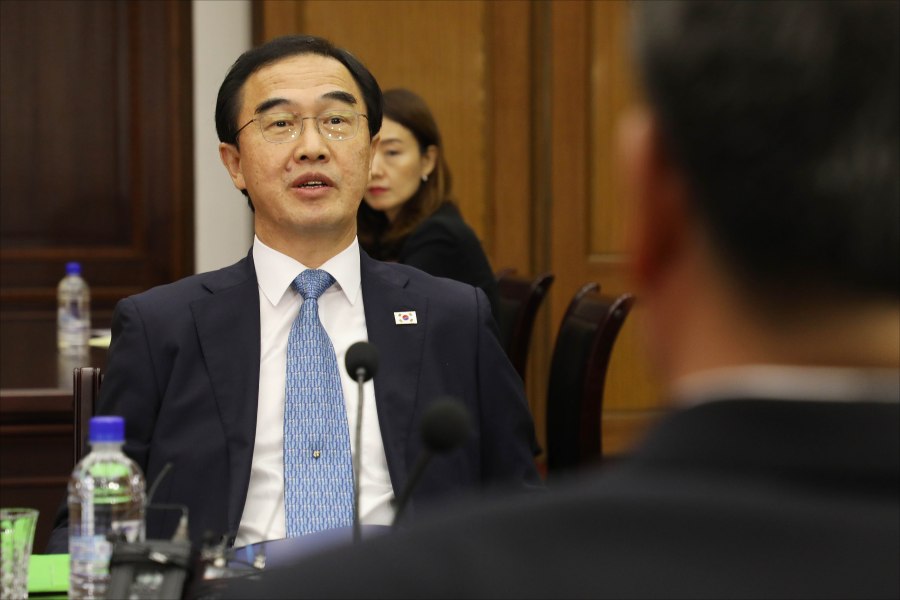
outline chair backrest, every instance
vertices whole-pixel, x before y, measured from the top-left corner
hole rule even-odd
[[[624,294],[614,297],[600,295],[599,285],[591,283],[582,287],[574,296],[561,323],[553,352],[549,377],[547,403],[547,470],[550,475],[571,468],[598,462],[602,459],[602,434],[601,425],[604,385],[612,348],[623,323],[634,302],[633,294]]]
[[[89,425],[90,418],[94,415],[94,408],[99,398],[100,388],[102,380],[102,369],[93,367],[77,367],[73,372],[74,460],[76,464],[87,452]]]
[[[552,273],[544,273],[532,279],[515,276],[513,269],[505,269],[497,273],[499,306],[498,323],[501,342],[512,364],[524,381],[532,334],[537,313],[555,278]]]

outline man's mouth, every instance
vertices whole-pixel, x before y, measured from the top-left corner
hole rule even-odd
[[[297,178],[293,182],[293,187],[301,189],[319,189],[331,187],[334,187],[334,183],[327,177],[321,174],[310,173]]]

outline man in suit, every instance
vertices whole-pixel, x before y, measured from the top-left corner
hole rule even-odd
[[[153,483],[169,462],[173,467],[154,493],[153,503],[182,504],[189,507],[191,540],[198,545],[207,531],[228,536],[237,546],[293,535],[285,506],[286,487],[332,459],[331,442],[349,458],[350,449],[336,440],[356,430],[357,384],[343,368],[346,351],[355,341],[368,340],[377,348],[381,363],[373,382],[365,384],[360,449],[360,514],[363,524],[390,525],[395,514],[392,498],[400,493],[423,446],[419,430],[422,415],[439,397],[451,395],[468,410],[474,424],[472,436],[455,452],[435,458],[412,497],[413,510],[486,486],[521,488],[541,485],[533,464],[534,431],[521,382],[499,345],[486,296],[471,286],[429,276],[413,268],[376,262],[360,251],[356,238],[356,212],[362,199],[382,117],[380,88],[370,72],[350,53],[312,36],[284,36],[245,53],[233,64],[220,89],[216,111],[221,157],[236,187],[246,195],[254,214],[255,242],[247,258],[230,267],[181,280],[120,301],[114,317],[112,343],[97,413],[125,416],[126,450]],[[331,279],[314,298],[329,354],[307,380],[294,380],[290,346],[305,297],[295,280],[308,271]],[[289,452],[289,423],[320,398],[315,393],[334,368],[340,435],[313,431]],[[169,537],[178,515],[152,510],[147,513],[147,538]],[[333,510],[331,491],[314,482],[298,503]],[[353,483],[348,460],[339,465],[341,490]],[[310,394],[289,410],[286,387]],[[310,364],[312,354],[301,354],[297,365]],[[288,473],[289,454],[296,470]]]
[[[624,165],[638,209],[634,259],[649,348],[676,408],[627,460],[604,473],[588,473],[539,497],[510,499],[462,509],[397,536],[388,536],[261,576],[261,582],[234,583],[233,597],[479,597],[896,598],[900,592],[900,371],[900,118],[900,16],[897,3],[814,3],[660,2],[637,5],[635,40],[648,103],[622,123]]]

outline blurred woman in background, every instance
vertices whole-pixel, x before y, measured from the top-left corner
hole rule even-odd
[[[384,119],[372,166],[368,188],[358,214],[358,235],[361,246],[374,258],[410,265],[436,276],[451,278],[483,289],[487,295],[495,318],[497,314],[496,280],[488,260],[475,233],[463,220],[458,209],[451,200],[451,175],[445,160],[439,131],[429,108],[419,96],[409,90],[398,88],[384,91]]]

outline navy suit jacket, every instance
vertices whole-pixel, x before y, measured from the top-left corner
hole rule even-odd
[[[126,423],[126,451],[144,470],[149,486],[169,461],[174,467],[159,485],[152,503],[180,503],[189,507],[191,540],[198,544],[205,531],[234,536],[243,512],[249,481],[256,426],[260,356],[259,288],[251,255],[233,265],[214,272],[196,275],[120,301],[114,315],[112,341],[97,414],[122,414]],[[458,282],[432,277],[414,268],[375,261],[361,251],[361,282],[369,341],[379,350],[380,366],[374,381],[377,412],[394,493],[399,494],[422,448],[418,426],[425,409],[440,396],[451,395],[461,400],[471,413],[474,433],[460,449],[433,460],[412,497],[412,508],[496,484],[524,487],[541,485],[532,460],[537,445],[522,383],[497,341],[489,304],[482,291]],[[147,514],[147,537],[153,539],[171,536],[179,514],[152,510]],[[418,325],[396,326],[394,311],[416,311]],[[50,548],[64,542],[59,528]],[[65,513],[56,522],[61,529],[67,523]]]

